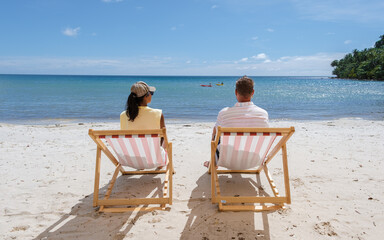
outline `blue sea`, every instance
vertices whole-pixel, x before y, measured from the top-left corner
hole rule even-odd
[[[219,111],[226,106],[233,106],[236,101],[234,93],[236,80],[239,76],[227,77],[219,76],[215,77],[195,76],[81,76],[59,75],[0,75],[0,122],[7,123],[35,124],[69,122],[104,122],[119,121],[119,115],[124,110],[127,98],[130,92],[130,86],[137,81],[144,81],[158,89],[152,99],[151,107],[163,109],[166,121],[186,122],[205,121],[215,121]],[[267,110],[271,119],[314,120],[328,120],[342,118],[359,118],[377,120],[384,120],[384,82],[374,81],[362,81],[339,79],[331,79],[327,77],[263,77],[258,76],[252,77],[255,82],[255,95],[253,99],[255,104]],[[212,83],[213,87],[203,87],[199,85]],[[222,82],[224,86],[215,85]]]

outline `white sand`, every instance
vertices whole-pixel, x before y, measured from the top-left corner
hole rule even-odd
[[[342,119],[333,121],[272,122],[272,126],[284,127],[295,126],[296,132],[287,144],[291,185],[292,201],[287,210],[261,213],[247,212],[217,212],[217,206],[210,203],[210,179],[202,162],[210,159],[210,137],[213,123],[168,124],[168,138],[173,142],[174,162],[176,173],[174,177],[174,203],[169,211],[114,213],[98,213],[92,206],[96,146],[88,136],[88,129],[117,129],[119,124],[69,124],[58,126],[32,126],[0,124],[0,239],[381,239],[384,234],[384,121]],[[156,183],[156,177],[142,177],[144,183],[138,186],[119,176],[116,190],[123,191],[129,190],[151,192],[151,183]],[[100,186],[104,188],[111,177],[113,166],[104,155],[102,161],[102,180]],[[240,178],[224,176],[224,182],[236,189],[236,183],[248,188],[249,176]],[[281,185],[282,170],[280,158],[276,158],[272,163],[271,170],[277,183]]]

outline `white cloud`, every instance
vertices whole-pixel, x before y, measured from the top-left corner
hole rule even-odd
[[[217,5],[213,5],[212,7],[211,5],[211,9],[214,9],[218,7]]]
[[[283,61],[288,59],[291,57],[284,56],[282,57],[281,57],[277,60]]]
[[[275,59],[271,59],[267,56],[261,61],[256,61],[252,58],[244,58],[240,61],[236,62],[228,60],[211,60],[207,61],[183,59],[167,56],[138,57],[126,58],[54,58],[32,57],[0,57],[0,74],[81,74],[136,75],[235,75],[274,76],[330,76],[333,68],[329,65],[333,60],[343,58],[346,53],[318,53],[318,54],[306,56],[285,56]]]
[[[248,61],[248,58],[246,56],[244,59],[243,57],[240,61],[240,62],[244,62]]]
[[[258,40],[258,38],[259,37],[256,36],[252,37],[252,40]]]
[[[353,41],[349,40],[344,41],[344,44],[349,44]]]
[[[228,63],[218,63],[214,66],[210,66],[209,70],[215,69],[222,75],[228,74],[229,75],[241,75],[245,73],[241,71],[247,70],[246,74],[258,76],[285,76],[283,75],[292,76],[331,76],[333,68],[329,65],[333,60],[343,58],[346,53],[318,53],[318,54],[306,56],[284,56],[274,60],[268,58],[267,54],[261,54],[251,57],[251,59],[260,59],[264,61],[252,61]]]
[[[266,59],[267,57],[268,56],[264,53],[261,53],[255,56],[252,56],[253,59]]]
[[[266,30],[269,32],[274,32],[276,30],[269,28]]]
[[[171,27],[172,32],[173,31],[177,30],[177,27],[173,26],[174,27]]]
[[[65,36],[75,37],[79,34],[80,28],[81,27],[73,28],[68,27],[62,31],[62,34],[67,35]]]

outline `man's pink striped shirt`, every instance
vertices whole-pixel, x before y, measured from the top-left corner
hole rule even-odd
[[[228,127],[269,127],[268,122],[268,115],[267,111],[257,106],[252,102],[238,102],[232,107],[227,107],[223,109],[219,112],[215,126]]]

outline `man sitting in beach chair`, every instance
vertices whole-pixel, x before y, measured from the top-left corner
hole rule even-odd
[[[213,130],[211,148],[211,161],[205,164],[209,169],[211,177],[212,203],[219,203],[219,210],[225,210],[236,211],[251,210],[255,211],[277,209],[283,206],[284,203],[290,203],[290,197],[288,177],[286,146],[286,142],[294,132],[294,128],[268,128],[268,115],[265,110],[254,105],[251,100],[254,93],[254,83],[251,78],[244,76],[236,81],[236,88],[235,93],[238,101],[234,107],[222,109],[218,116],[216,124]],[[259,174],[263,169],[275,197],[263,196],[249,196],[241,197],[237,195],[234,197],[222,196],[220,190],[218,174],[223,173],[230,173],[257,174],[257,177],[260,181]],[[266,165],[277,153],[281,149],[282,151],[286,197],[281,197],[273,181]],[[230,170],[218,170],[218,167],[224,167]],[[261,204],[260,206],[254,206],[255,202]],[[273,204],[271,206],[265,204],[267,203]]]
[[[254,81],[250,78],[246,76],[243,76],[236,81],[236,85],[235,94],[237,99],[237,103],[232,107],[227,107],[223,109],[219,112],[215,126],[213,129],[212,140],[215,140],[218,126],[225,127],[259,127],[264,128],[269,127],[268,122],[268,115],[267,111],[257,106],[251,101],[253,97],[254,93]],[[205,162],[204,164],[207,168],[210,162]],[[219,148],[217,151],[217,155],[219,155]]]
[[[227,107],[221,110],[218,115],[216,124],[213,130],[212,139],[214,139],[216,135],[216,131],[218,126],[225,127],[269,127],[268,122],[268,115],[267,111],[255,105],[252,100],[254,93],[254,81],[250,78],[246,76],[243,76],[236,81],[236,85],[235,94],[237,99],[237,103],[232,107]]]

